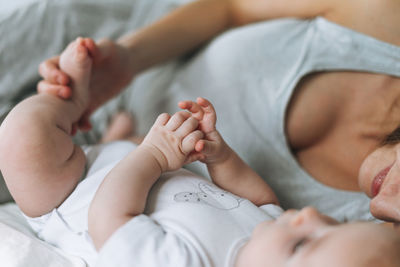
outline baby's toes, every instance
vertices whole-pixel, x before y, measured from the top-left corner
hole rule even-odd
[[[87,68],[91,66],[91,59],[88,50],[81,39],[76,40],[71,47],[70,56],[71,54],[71,59],[75,66],[78,67],[83,68]]]
[[[86,69],[91,67],[91,59],[87,49],[84,45],[82,38],[78,38],[75,42],[71,43],[67,48],[61,55],[60,62],[61,68],[64,68],[67,72],[70,71],[68,70],[73,71],[72,69],[76,69],[76,68],[85,70]]]
[[[88,64],[90,64],[91,60],[86,47],[80,44],[77,44],[76,46],[74,58],[78,66],[87,67]]]

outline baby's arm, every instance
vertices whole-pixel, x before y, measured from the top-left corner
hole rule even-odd
[[[143,213],[149,191],[162,173],[168,171],[177,170],[187,161],[187,157],[194,149],[195,144],[203,137],[203,133],[197,129],[199,122],[186,111],[182,111],[175,114],[171,117],[167,114],[161,114],[157,119],[153,126],[141,144],[114,167],[106,177],[98,189],[89,209],[89,232],[97,249],[101,247],[106,240],[110,237],[113,232],[133,217]]]
[[[79,119],[85,108],[84,90],[87,90],[88,78],[90,74],[91,60],[85,47],[79,44],[79,39],[68,47],[61,57],[61,66],[72,78],[75,91],[71,100],[65,101],[51,95],[36,95],[21,102],[11,111],[1,126],[0,131],[0,168],[10,191],[15,200],[23,212],[29,216],[36,217],[44,214],[61,204],[74,188],[82,174],[85,163],[85,157],[83,151],[73,143],[70,136],[73,123]]]
[[[178,104],[180,108],[189,110],[195,118],[199,120],[199,128],[205,134],[205,138],[197,143],[195,147],[196,153],[191,153],[192,160],[198,159],[206,163],[210,175],[214,183],[222,188],[239,196],[248,199],[258,206],[266,204],[278,204],[277,197],[271,189],[259,175],[253,170],[228,146],[215,128],[216,118],[216,114],[212,105],[205,98],[198,98],[197,102],[187,101],[183,101]]]

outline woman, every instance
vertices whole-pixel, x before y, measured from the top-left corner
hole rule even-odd
[[[249,26],[229,32],[217,38],[176,71],[171,86],[166,85],[172,104],[178,99],[202,95],[214,102],[217,110],[226,108],[227,103],[234,109],[242,108],[247,111],[235,112],[234,120],[221,112],[222,121],[231,120],[231,125],[218,125],[222,134],[231,133],[227,140],[275,190],[285,208],[298,208],[312,204],[322,211],[340,220],[372,219],[364,212],[369,202],[359,194],[350,191],[363,191],[373,198],[370,211],[378,218],[390,221],[400,221],[400,203],[396,199],[399,187],[396,178],[396,133],[400,123],[400,34],[398,30],[400,5],[396,0],[368,1],[303,0],[299,1],[265,0],[202,0],[187,4],[155,23],[134,33],[124,36],[117,41],[101,41],[96,44],[86,39],[95,60],[91,83],[92,102],[86,114],[79,122],[80,129],[90,129],[89,116],[95,109],[120,92],[137,74],[155,65],[191,51],[228,29],[257,22],[287,17],[294,17],[309,20],[281,19]],[[41,63],[40,72],[45,80],[38,84],[39,92],[57,94],[67,99],[71,94],[67,76],[58,70],[58,56]],[[269,51],[268,57],[259,58],[258,50]],[[262,70],[263,77],[254,74]]]

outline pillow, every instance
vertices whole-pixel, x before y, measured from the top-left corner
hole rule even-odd
[[[86,266],[85,262],[79,258],[65,254],[60,250],[42,241],[35,237],[20,212],[16,204],[8,204],[4,205],[0,205],[0,234],[1,238],[0,247],[0,251],[1,267],[41,267],[45,266],[52,267],[82,267]]]

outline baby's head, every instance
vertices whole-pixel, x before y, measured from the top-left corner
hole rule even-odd
[[[289,210],[274,221],[267,221],[259,224],[254,230],[251,238],[241,249],[237,255],[235,267],[265,267],[269,266],[278,267],[282,266],[289,267],[372,267],[400,267],[400,236],[392,229],[376,224],[364,222],[358,223],[340,224],[331,218],[321,214],[313,208],[306,208],[300,211]]]

